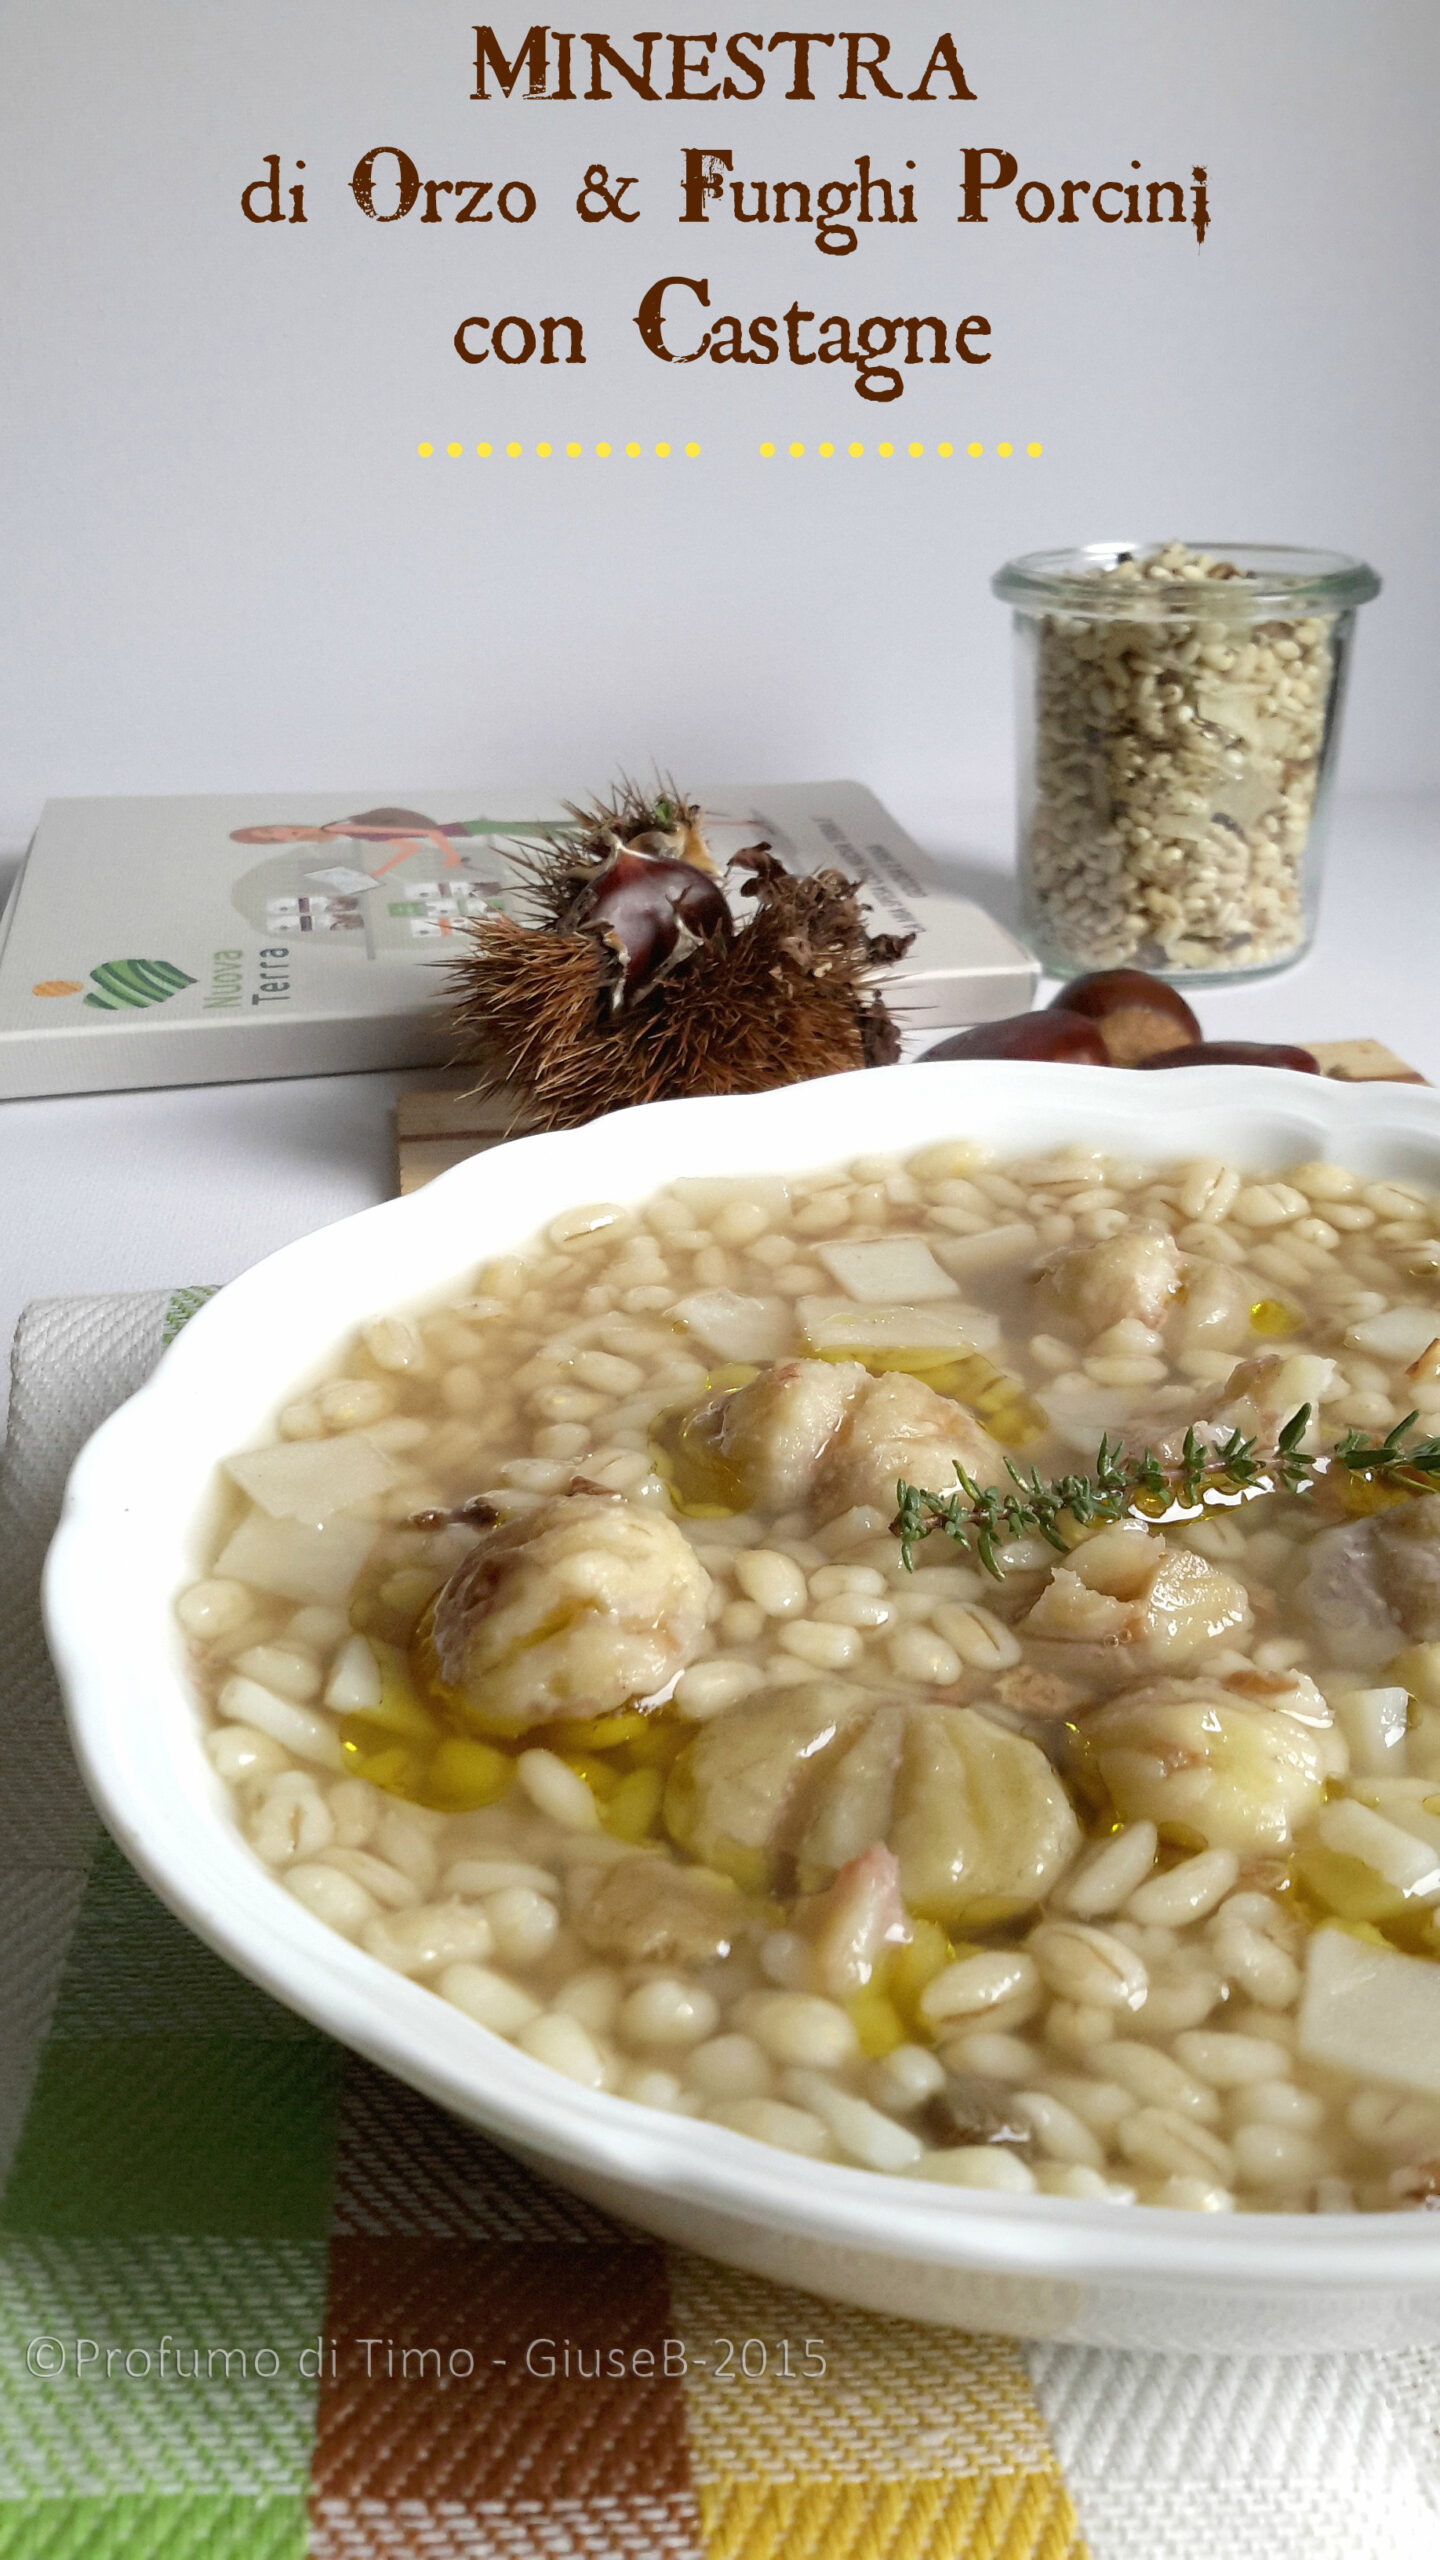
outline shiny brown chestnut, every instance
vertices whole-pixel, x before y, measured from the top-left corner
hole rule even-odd
[[[1108,1065],[1106,1045],[1096,1024],[1082,1016],[1055,1007],[967,1027],[924,1053],[924,1062],[973,1058],[1041,1059],[1054,1062]]]
[[[1287,1069],[1316,1074],[1320,1072],[1318,1061],[1310,1052],[1299,1046],[1234,1040],[1209,1041],[1201,1040],[1137,1061],[1138,1066],[1147,1069],[1194,1067],[1233,1064]]]
[[[619,972],[611,987],[611,1009],[642,993],[700,943],[717,934],[728,939],[732,930],[729,908],[717,880],[686,861],[660,857],[623,846],[581,888],[563,922],[566,927],[596,934],[619,961]]]
[[[1110,1063],[1124,1067],[1146,1063],[1160,1053],[1202,1040],[1202,1027],[1191,1008],[1173,985],[1138,969],[1119,967],[1087,974],[1070,981],[1052,1001],[1051,1009],[1083,1015],[1096,1022]]]

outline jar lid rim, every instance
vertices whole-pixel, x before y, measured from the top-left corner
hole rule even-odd
[[[1064,609],[1088,619],[1172,619],[1182,608],[1186,617],[1250,618],[1264,609],[1342,611],[1369,600],[1380,592],[1381,578],[1366,562],[1344,554],[1292,545],[1213,541],[1187,544],[1186,549],[1234,564],[1243,574],[1233,579],[1148,578],[1141,582],[1117,581],[1103,575],[1125,559],[1151,560],[1167,546],[1157,542],[1102,542],[1023,555],[1004,563],[991,580],[993,594],[1022,610]]]

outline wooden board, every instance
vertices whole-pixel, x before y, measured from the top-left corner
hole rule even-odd
[[[448,1088],[427,1087],[401,1097],[396,1106],[398,1188],[406,1196],[459,1163],[527,1129],[517,1097],[502,1096],[484,1101],[458,1088],[458,1080]],[[1383,1043],[1370,1037],[1308,1044],[1324,1075],[1345,1082],[1396,1081],[1422,1085],[1427,1080]]]
[[[1427,1080],[1380,1041],[1366,1037],[1332,1042],[1312,1042],[1307,1044],[1324,1074],[1332,1079],[1349,1082],[1394,1081],[1423,1085]]]
[[[399,1097],[395,1113],[399,1192],[404,1196],[421,1188],[440,1173],[511,1136],[524,1134],[524,1123],[516,1104],[507,1098],[482,1099],[463,1091],[428,1087]]]

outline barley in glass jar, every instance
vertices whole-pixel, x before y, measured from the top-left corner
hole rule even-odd
[[[1014,607],[1018,674],[1019,860],[1025,927],[1046,969],[1061,976],[1132,963],[1167,978],[1203,983],[1269,974],[1302,957],[1314,934],[1325,821],[1357,607],[1380,590],[1368,565],[1333,553],[1232,544],[1193,548],[1177,542],[1161,546],[1098,545],[1012,560],[993,579],[994,593]]]

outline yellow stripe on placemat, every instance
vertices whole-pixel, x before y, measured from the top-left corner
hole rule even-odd
[[[706,2560],[1085,2560],[1074,2510],[1023,2365],[1011,2343],[834,2305],[671,2249],[668,2253],[673,2335],[684,2341],[687,2429]]]
[[[698,2496],[706,2560],[1084,2560],[1074,2510],[1054,2459],[1044,2471],[973,2480],[936,2479],[865,2484],[805,2481],[781,2484],[730,2483],[699,2488]]]

